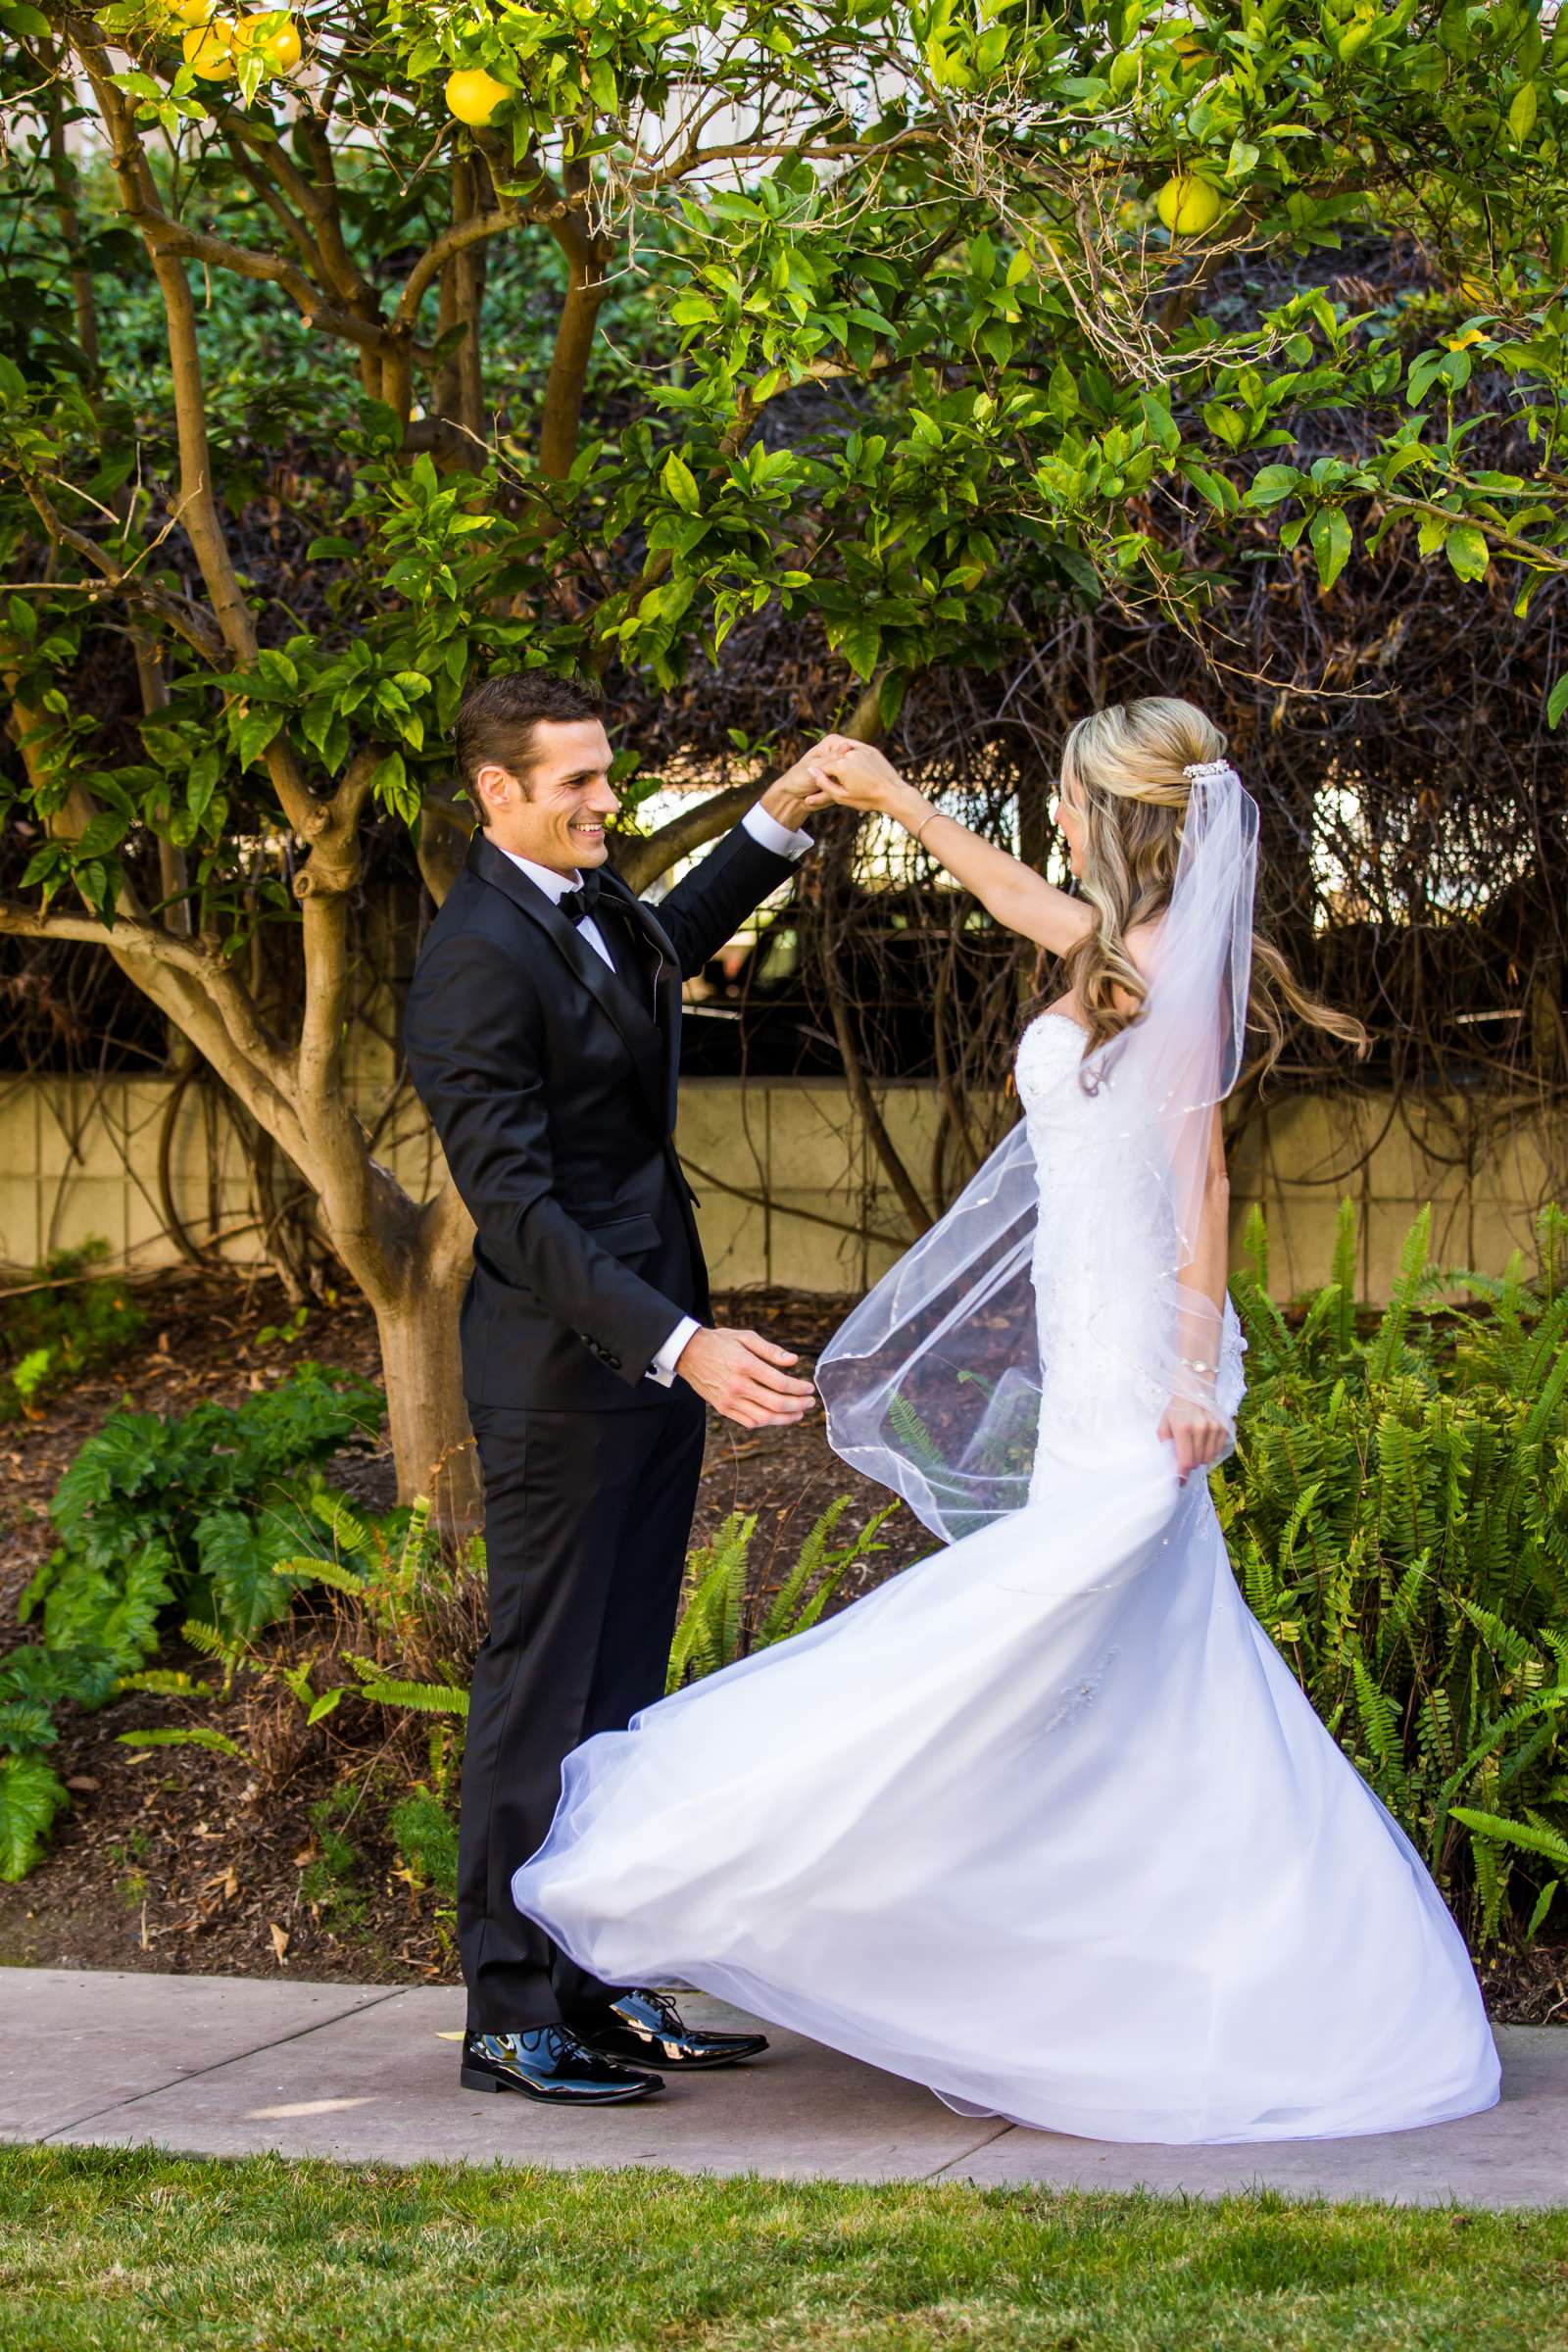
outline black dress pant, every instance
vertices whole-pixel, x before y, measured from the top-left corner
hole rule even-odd
[[[613,1413],[561,1412],[473,1404],[469,1409],[484,1478],[489,1628],[475,1663],[462,1780],[457,1929],[471,2029],[497,2033],[593,2017],[616,1991],[576,1967],[512,1901],[510,1876],[543,1841],[560,1795],[562,1759],[597,1732],[623,1729],[635,1712],[662,1696],[703,1457],[706,1415],[701,1398],[678,1380],[657,1401]]]

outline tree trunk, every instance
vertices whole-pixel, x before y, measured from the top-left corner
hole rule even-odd
[[[376,1315],[400,1502],[423,1494],[433,1499],[435,1519],[444,1535],[460,1543],[478,1530],[481,1517],[481,1487],[477,1456],[463,1392],[458,1322],[463,1283],[444,1285],[415,1281],[391,1303],[377,1304]]]

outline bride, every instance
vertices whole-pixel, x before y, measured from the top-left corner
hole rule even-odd
[[[1495,2101],[1498,2064],[1466,1948],[1412,1846],[1326,1732],[1236,1589],[1203,1472],[1229,1448],[1242,1391],[1241,1341],[1226,1294],[1226,1186],[1219,1112],[1249,1032],[1278,1052],[1282,997],[1297,1017],[1350,1039],[1357,1025],[1307,999],[1251,922],[1257,817],[1212,723],[1188,702],[1151,697],[1080,720],[1064,747],[1058,815],[1081,895],[1069,895],[935,808],[869,749],[818,774],[820,800],[897,819],[1004,925],[1063,959],[1068,987],[1023,1029],[1015,1078],[1025,1116],[956,1202],[849,1317],[817,1367],[831,1441],[844,1457],[906,1497],[944,1547],[809,1632],[679,1691],[570,1755],[550,1836],[514,1876],[514,1898],[585,1968],[612,1984],[681,1979],[931,2089],[956,2110],[1097,2138],[1191,2144],[1387,2132],[1469,2114]]]

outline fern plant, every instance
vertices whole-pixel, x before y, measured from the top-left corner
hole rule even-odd
[[[811,1528],[791,1570],[774,1595],[748,1598],[750,1548],[756,1534],[757,1514],[732,1513],[710,1543],[693,1550],[687,1564],[686,1594],[672,1642],[666,1680],[667,1692],[728,1665],[742,1656],[805,1631],[814,1624],[854,1564],[885,1547],[875,1538],[896,1504],[878,1511],[858,1534],[843,1544],[833,1539],[852,1497],[846,1494],[830,1504]]]
[[[117,1688],[159,1688],[140,1673],[173,1608],[187,1609],[186,1636],[225,1661],[225,1690],[250,1638],[285,1611],[297,1587],[287,1562],[330,1538],[347,1504],[322,1483],[321,1464],[379,1426],[384,1401],[372,1383],[306,1361],[275,1386],[232,1409],[209,1402],[180,1417],[116,1411],[78,1450],[58,1485],[49,1509],[59,1544],[21,1596],[19,1619],[40,1619],[40,1636],[0,1661],[0,1878],[20,1879],[32,1868],[69,1794],[46,1759],[60,1703],[100,1706]],[[160,1733],[159,1743],[215,1745],[220,1734]]]
[[[116,1411],[78,1450],[56,1488],[48,1509],[60,1543],[27,1586],[18,1611],[23,1623],[40,1612],[45,1642],[51,1647],[97,1651],[130,1671],[153,1650],[160,1614],[174,1603],[235,1635],[248,1636],[286,1611],[293,1587],[280,1570],[290,1557],[318,1546],[342,1502],[322,1482],[321,1467],[332,1454],[370,1436],[384,1415],[382,1393],[362,1378],[304,1361],[284,1380],[232,1408],[206,1402],[182,1417]]]
[[[101,1705],[114,1689],[113,1664],[99,1656],[53,1650],[28,1642],[0,1660],[0,1881],[13,1882],[27,1875],[45,1846],[54,1820],[69,1802],[68,1791],[47,1757],[57,1739],[56,1709],[68,1699],[87,1707]]]
[[[1246,1235],[1250,1265],[1231,1284],[1249,1342],[1249,1390],[1233,1457],[1212,1477],[1216,1500],[1249,1603],[1284,1652],[1321,1716],[1416,1844],[1443,1889],[1484,1945],[1512,1925],[1537,1933],[1568,1875],[1568,1222],[1552,1207],[1539,1222],[1540,1277],[1527,1283],[1517,1263],[1501,1279],[1440,1272],[1430,1261],[1430,1211],[1411,1226],[1388,1305],[1375,1321],[1356,1316],[1356,1220],[1348,1201],[1341,1208],[1332,1280],[1291,1316],[1267,1295],[1267,1233],[1256,1211]]]

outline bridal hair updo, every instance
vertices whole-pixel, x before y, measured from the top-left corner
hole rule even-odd
[[[1148,986],[1126,947],[1128,931],[1159,919],[1171,900],[1192,782],[1185,769],[1226,758],[1226,737],[1201,710],[1180,698],[1152,696],[1106,707],[1074,723],[1065,741],[1060,785],[1084,822],[1080,890],[1096,915],[1093,929],[1064,957],[1067,981],[1090,1031],[1086,1054],[1115,1036],[1139,1017]],[[1259,1076],[1272,1067],[1284,1047],[1288,1018],[1364,1051],[1368,1035],[1359,1021],[1318,1000],[1300,986],[1280,949],[1254,929],[1248,1024],[1258,1048],[1250,1069]]]

